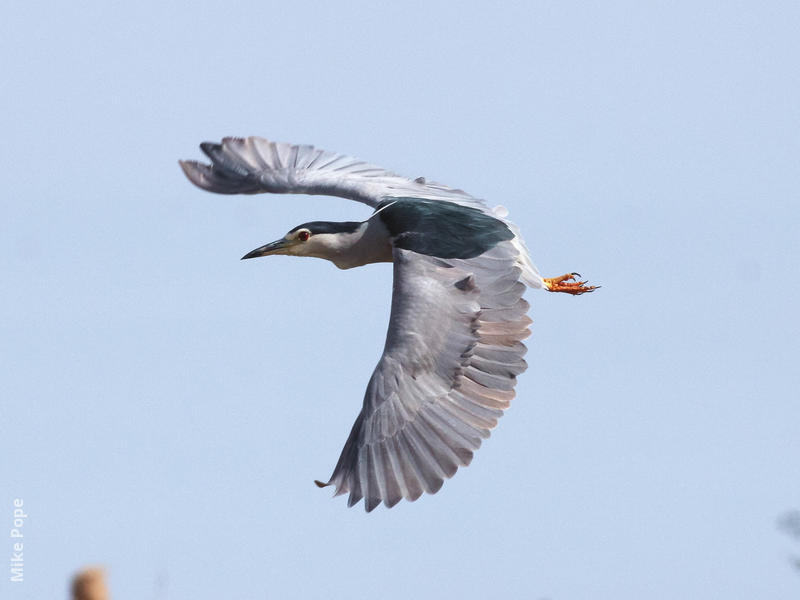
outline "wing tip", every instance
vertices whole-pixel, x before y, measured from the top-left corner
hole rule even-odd
[[[375,508],[381,504],[382,500],[380,497],[367,497],[364,502],[365,506],[365,510],[367,513],[372,512]]]
[[[209,189],[210,185],[209,180],[209,176],[211,173],[211,166],[195,160],[179,160],[178,163],[183,172],[190,182],[202,189]]]
[[[221,170],[212,165],[194,160],[178,160],[179,165],[190,182],[201,189],[211,192],[228,195],[253,193],[259,189],[257,185],[243,176],[232,176]]]
[[[218,150],[221,146],[221,144],[213,142],[206,141],[199,144],[200,149],[208,156],[213,159],[214,152]]]

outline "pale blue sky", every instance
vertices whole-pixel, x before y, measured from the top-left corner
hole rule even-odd
[[[800,204],[800,7],[794,2],[429,3],[141,3],[16,3],[0,20],[2,215],[0,222],[0,391],[2,398],[0,533],[10,527],[13,498],[23,497],[27,511],[24,584],[0,583],[0,597],[16,599],[64,598],[69,575],[87,562],[107,565],[114,598],[544,598],[553,599],[797,598],[800,578],[787,562],[797,545],[775,526],[779,514],[800,506],[799,386]],[[405,174],[434,178],[508,207],[544,275],[578,270],[604,289],[580,299],[528,292],[534,321],[528,363],[513,406],[474,460],[436,495],[368,515],[311,484],[329,475],[359,409],[364,387],[383,346],[391,288],[391,268],[382,264],[344,272],[325,262],[281,257],[240,262],[238,257],[304,221],[364,219],[369,209],[337,198],[217,197],[190,186],[177,167],[178,158],[200,158],[197,143],[227,135],[257,135],[347,152]],[[11,539],[1,534],[0,557],[11,553]]]

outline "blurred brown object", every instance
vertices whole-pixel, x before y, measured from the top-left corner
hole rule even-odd
[[[778,523],[779,527],[788,534],[800,539],[800,510],[793,510],[787,512],[781,516]]]
[[[782,515],[778,522],[779,528],[781,529],[798,540],[800,540],[800,510],[792,510]],[[800,557],[795,556],[791,558],[792,565],[800,571]]]
[[[86,568],[76,574],[72,582],[72,600],[109,600],[109,596],[105,581],[105,571],[101,568],[93,567],[91,568]]]

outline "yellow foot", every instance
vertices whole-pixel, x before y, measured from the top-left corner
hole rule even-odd
[[[570,273],[554,278],[544,278],[544,282],[547,290],[553,292],[561,292],[575,295],[579,295],[584,293],[591,292],[601,286],[587,286],[587,281],[581,281],[575,278],[581,278],[579,273]]]

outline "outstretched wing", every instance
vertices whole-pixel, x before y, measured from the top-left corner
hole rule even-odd
[[[388,197],[412,197],[434,200],[442,200],[486,209],[483,202],[462,191],[420,178],[409,179],[377,166],[346,155],[322,150],[309,145],[296,145],[274,142],[256,136],[245,138],[225,137],[220,144],[205,142],[200,147],[211,160],[211,165],[195,161],[180,161],[180,165],[189,179],[200,188],[221,194],[290,193],[337,196],[358,201],[374,207]]]
[[[529,333],[528,303],[521,297],[525,289],[518,264],[518,247],[506,240],[479,256],[469,259],[442,259],[394,248],[394,286],[390,323],[384,352],[369,382],[363,405],[328,484],[336,486],[336,495],[349,493],[349,507],[364,498],[367,512],[383,502],[390,508],[403,498],[414,501],[424,492],[435,493],[459,466],[466,466],[514,396],[515,377],[526,369],[524,339]]]

